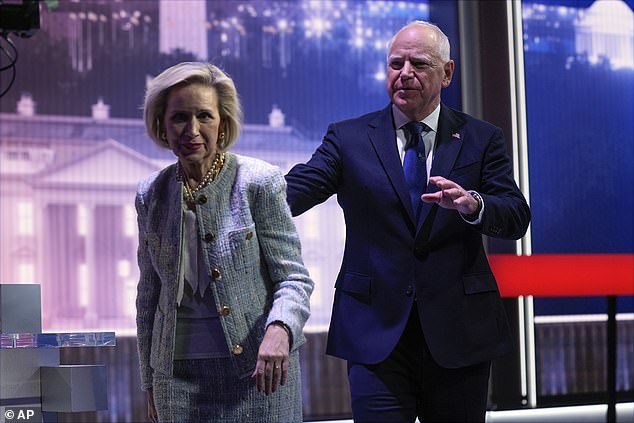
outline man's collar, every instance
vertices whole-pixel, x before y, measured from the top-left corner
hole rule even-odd
[[[432,113],[425,117],[421,122],[425,123],[425,124],[435,132],[437,132],[441,106],[439,104]],[[392,111],[395,127],[397,129],[410,122],[409,118],[392,103]]]

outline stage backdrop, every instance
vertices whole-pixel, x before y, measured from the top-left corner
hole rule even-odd
[[[621,0],[568,0],[542,1],[524,0],[522,4],[523,18],[529,173],[532,216],[532,254],[634,253],[634,144],[631,139],[634,129],[634,17],[631,4]],[[606,313],[606,300],[600,297],[564,299],[535,299],[536,315],[587,314]],[[620,298],[619,312],[634,312],[632,296]]]
[[[560,0],[548,1],[524,0],[522,4],[530,192],[532,215],[532,254],[634,254],[634,142],[634,17],[631,1],[611,0]],[[560,298],[534,298],[539,404],[563,402],[562,395],[574,402],[596,401],[606,389],[605,317],[607,302],[605,296]],[[632,369],[634,353],[631,331],[634,308],[632,295],[618,298],[617,390],[631,393],[633,388]],[[609,281],[596,279],[596,286],[607,285]]]
[[[41,29],[31,38],[14,40],[19,52],[15,84],[0,103],[0,172],[2,237],[0,243],[0,280],[5,283],[41,283],[44,330],[116,330],[119,335],[134,332],[134,302],[138,271],[136,264],[137,228],[133,205],[136,182],[175,160],[170,152],[158,149],[144,133],[140,110],[147,80],[169,66],[184,60],[211,61],[226,70],[235,81],[245,110],[245,128],[233,151],[261,158],[288,170],[294,164],[307,160],[319,144],[328,124],[387,106],[389,100],[385,92],[386,44],[393,33],[410,20],[432,18],[446,28],[453,46],[453,57],[459,58],[456,18],[453,2],[439,2],[435,13],[427,2],[331,1],[80,0],[41,3]],[[303,257],[316,283],[308,330],[324,330],[329,321],[334,283],[342,255],[345,229],[335,197],[295,220],[303,243]],[[449,105],[459,107],[460,80],[459,72],[445,98]]]

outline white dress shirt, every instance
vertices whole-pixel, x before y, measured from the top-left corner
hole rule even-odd
[[[429,151],[427,151],[426,164],[427,175],[429,180],[433,159],[435,147],[435,142],[438,129],[438,124],[440,112],[440,103],[430,114],[421,121],[430,129],[423,134],[423,140],[426,146],[429,146]],[[403,127],[411,120],[393,104],[392,106],[393,119],[395,125],[397,146],[401,163],[404,163],[405,150],[408,140],[408,135]],[[480,223],[483,215],[484,207],[484,201],[480,195],[482,202],[482,207],[477,219],[472,221],[465,219],[462,213],[460,214],[464,221],[475,226]]]

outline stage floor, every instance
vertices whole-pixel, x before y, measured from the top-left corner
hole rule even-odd
[[[607,413],[607,405],[589,405],[587,406],[563,407],[528,409],[499,411],[491,411],[487,412],[486,423],[598,423],[606,421]],[[621,403],[617,405],[617,423],[634,423],[634,403]],[[352,423],[352,420],[331,420],[327,423]]]

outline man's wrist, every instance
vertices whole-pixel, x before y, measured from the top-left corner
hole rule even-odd
[[[478,202],[476,209],[473,213],[467,215],[463,215],[464,218],[469,221],[474,221],[478,219],[482,210],[483,206],[483,200],[481,196],[478,192],[471,190],[467,192]]]

